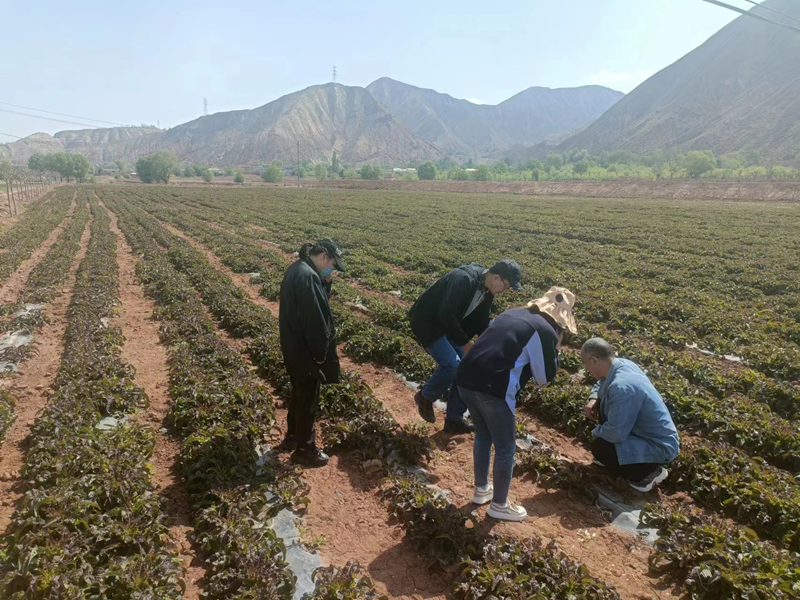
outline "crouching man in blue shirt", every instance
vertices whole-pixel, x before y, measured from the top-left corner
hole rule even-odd
[[[587,417],[599,422],[593,431],[592,451],[596,462],[613,473],[628,480],[632,488],[647,493],[668,477],[666,466],[677,457],[680,449],[678,433],[670,414],[662,398],[643,371],[633,361],[616,357],[614,348],[602,338],[591,338],[582,346],[581,357],[587,370],[597,381],[585,409]]]

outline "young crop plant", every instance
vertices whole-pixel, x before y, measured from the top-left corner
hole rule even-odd
[[[28,488],[23,504],[13,516],[0,564],[0,594],[7,598],[32,600],[59,597],[182,597],[183,577],[169,537],[160,499],[153,494],[148,463],[154,444],[152,431],[125,419],[148,403],[144,391],[134,384],[131,367],[120,359],[122,336],[119,329],[109,325],[119,295],[115,236],[110,232],[108,215],[95,205],[88,250],[77,274],[65,335],[65,349],[52,395],[46,409],[32,427],[31,444],[26,456],[25,480]]]

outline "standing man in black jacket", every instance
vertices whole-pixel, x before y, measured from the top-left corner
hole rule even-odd
[[[454,384],[460,360],[472,347],[472,337],[481,335],[489,325],[491,310],[495,296],[501,295],[511,289],[520,291],[521,269],[515,261],[501,260],[488,269],[476,264],[464,265],[448,273],[427,289],[409,311],[412,330],[417,339],[438,365],[436,371],[416,395],[415,400],[420,416],[428,422],[435,423],[433,403],[450,389],[444,429],[448,433],[469,433],[473,428],[464,419],[467,408],[461,399],[457,388]]]
[[[332,240],[326,238],[314,244],[304,244],[299,253],[299,259],[286,270],[281,286],[279,319],[280,341],[285,364],[292,386],[292,392],[288,413],[288,430],[283,442],[277,447],[281,451],[294,451],[291,458],[293,463],[314,467],[326,465],[329,457],[316,447],[314,423],[319,403],[321,383],[337,383],[339,376],[339,364],[337,355],[334,326],[329,304],[333,270],[345,271],[341,250]]]

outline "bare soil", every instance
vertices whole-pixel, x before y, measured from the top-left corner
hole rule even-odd
[[[7,532],[12,515],[25,492],[23,479],[20,472],[25,463],[28,435],[39,412],[47,405],[60,363],[63,351],[68,309],[71,302],[78,267],[85,255],[90,235],[88,222],[81,239],[80,250],[73,261],[62,293],[45,308],[46,325],[36,334],[34,342],[34,357],[22,363],[19,371],[14,378],[3,380],[3,385],[9,385],[18,397],[16,409],[17,418],[7,433],[0,457],[0,532]]]
[[[605,198],[754,201],[777,202],[800,202],[800,182],[795,181],[777,182],[754,182],[695,180],[663,180],[659,181],[641,180],[601,181],[531,182],[407,181],[380,180],[336,180],[323,183],[326,188],[428,192],[496,193],[547,196]],[[308,181],[303,187],[316,187],[316,183]]]
[[[154,488],[165,501],[165,510],[170,520],[170,533],[185,570],[186,599],[197,600],[203,596],[202,582],[206,575],[205,565],[198,556],[199,550],[192,536],[191,503],[180,478],[179,467],[180,442],[165,432],[165,422],[169,409],[167,351],[160,341],[158,323],[152,319],[154,304],[145,294],[135,275],[136,258],[118,227],[116,216],[109,212],[112,219],[111,229],[118,237],[117,257],[120,281],[120,304],[115,324],[121,328],[125,339],[121,357],[135,368],[135,382],[145,390],[151,404],[139,417],[140,422],[155,429],[155,445],[151,459]]]

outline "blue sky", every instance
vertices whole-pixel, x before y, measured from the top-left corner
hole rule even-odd
[[[737,15],[699,0],[507,0],[503,2],[434,0],[391,3],[356,0],[308,3],[183,0],[169,2],[145,0],[136,3],[40,1],[7,3],[3,17],[4,60],[0,62],[0,102],[125,124],[153,123],[171,127],[200,116],[205,96],[211,112],[257,107],[293,91],[331,80],[331,65],[337,65],[339,83],[364,86],[383,76],[483,103],[497,103],[530,86],[567,87],[600,83],[626,92],[702,43]],[[23,136],[39,131],[51,133],[80,126],[26,117],[0,111],[0,132]],[[743,9],[750,6],[743,0],[727,0]],[[32,112],[0,103],[0,109]],[[1,135],[0,142],[14,141]]]

